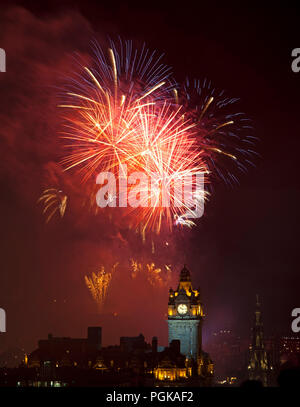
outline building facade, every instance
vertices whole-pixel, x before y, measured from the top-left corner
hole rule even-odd
[[[190,372],[193,377],[197,376],[202,385],[210,385],[214,371],[214,366],[212,361],[207,353],[202,350],[202,326],[204,315],[203,306],[201,300],[199,289],[193,289],[190,272],[185,265],[180,274],[177,290],[170,289],[169,293],[168,310],[168,337],[169,345],[175,342],[179,342],[180,346],[180,353],[186,357],[186,366],[191,368]]]
[[[202,349],[202,323],[204,314],[199,290],[194,290],[192,286],[190,271],[185,267],[181,270],[178,288],[175,292],[171,288],[169,292],[168,313],[168,338],[169,344],[174,340],[180,340],[180,352],[188,358],[196,360],[201,355]]]

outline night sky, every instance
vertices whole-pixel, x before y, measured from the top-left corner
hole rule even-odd
[[[5,49],[7,56],[7,73],[0,73],[0,121],[1,243],[0,306],[7,312],[7,333],[0,335],[0,352],[8,348],[19,347],[31,351],[39,340],[50,332],[58,336],[84,337],[88,325],[103,325],[103,344],[118,344],[119,336],[145,334],[147,340],[156,335],[163,346],[167,344],[166,313],[169,287],[154,289],[144,281],[131,281],[125,266],[131,257],[160,264],[166,259],[173,264],[175,285],[179,269],[187,262],[196,286],[200,286],[207,317],[204,326],[204,340],[208,341],[210,332],[224,328],[231,328],[245,337],[250,335],[256,292],[261,295],[266,335],[291,333],[291,310],[299,306],[299,187],[298,175],[300,138],[299,133],[299,97],[300,75],[291,71],[292,49],[299,47],[299,11],[291,7],[245,8],[228,5],[212,7],[200,1],[168,5],[163,2],[143,2],[138,6],[120,5],[116,2],[86,1],[50,1],[37,5],[33,2],[4,2],[0,12],[0,47]],[[60,153],[58,139],[60,119],[56,106],[57,91],[61,78],[72,69],[71,56],[75,51],[84,56],[89,53],[91,40],[96,39],[105,46],[108,36],[114,39],[120,36],[165,53],[164,62],[173,67],[173,72],[178,81],[184,80],[187,75],[192,78],[209,78],[217,88],[226,90],[227,95],[240,98],[238,108],[252,120],[255,135],[259,140],[256,149],[260,156],[254,160],[255,168],[250,167],[247,174],[240,177],[240,185],[231,188],[218,181],[203,216],[194,229],[161,237],[161,246],[154,255],[139,239],[117,225],[112,228],[102,219],[97,220],[75,210],[67,211],[65,217],[46,224],[37,200],[45,186],[57,184],[62,174],[58,161]],[[122,263],[114,279],[105,308],[99,316],[84,282],[84,275],[96,270],[103,263],[108,270],[117,260]],[[65,177],[63,187],[75,190],[81,188],[76,178]],[[79,205],[74,198],[73,208]]]

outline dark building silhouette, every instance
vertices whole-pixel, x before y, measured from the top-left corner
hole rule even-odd
[[[268,386],[272,384],[273,380],[272,378],[273,374],[273,367],[270,362],[268,355],[265,348],[264,341],[263,324],[262,319],[261,306],[258,295],[256,297],[256,305],[254,322],[252,330],[252,343],[249,350],[250,351],[248,368],[249,380],[253,380],[260,381],[263,386]]]
[[[24,362],[18,369],[7,371],[0,371],[0,385],[49,387],[72,386],[204,386],[210,386],[213,375],[213,364],[208,354],[203,351],[201,342],[203,311],[199,291],[192,288],[190,273],[185,266],[181,271],[178,290],[174,291],[170,290],[168,310],[169,318],[169,346],[159,351],[157,336],[152,338],[152,343],[148,344],[142,334],[135,337],[121,337],[119,346],[101,347],[101,327],[89,327],[87,338],[55,337],[49,334],[47,339],[38,340],[38,348],[25,358]]]
[[[214,361],[215,369],[215,374],[214,381],[216,385],[229,386],[238,385],[245,380],[245,372],[247,369],[248,363],[249,343],[249,339],[244,339],[244,340],[231,329],[224,328],[213,333],[208,342],[207,349]]]
[[[94,347],[99,350],[101,349],[102,343],[102,328],[100,327],[88,327],[88,346],[90,347]]]
[[[153,353],[157,353],[158,349],[158,339],[157,337],[153,337],[152,340],[152,351]]]
[[[120,340],[120,347],[121,351],[126,352],[130,352],[137,349],[141,349],[142,350],[147,348],[147,344],[143,335],[141,333],[139,336],[135,337],[121,337]]]

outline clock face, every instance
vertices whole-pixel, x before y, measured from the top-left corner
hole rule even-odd
[[[179,314],[186,314],[188,309],[186,304],[179,304],[177,310]]]

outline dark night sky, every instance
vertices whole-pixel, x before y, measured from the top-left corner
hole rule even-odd
[[[298,104],[300,75],[291,71],[291,50],[300,46],[298,27],[299,10],[283,6],[240,8],[224,2],[224,6],[209,6],[204,2],[186,2],[186,7],[148,2],[138,6],[120,5],[116,2],[84,1],[53,1],[49,2],[16,2],[14,7],[9,1],[0,11],[0,46],[7,52],[7,73],[0,75],[1,211],[2,238],[1,246],[0,305],[7,310],[7,333],[0,336],[0,351],[12,346],[33,348],[37,340],[52,331],[56,335],[84,336],[88,324],[104,325],[104,343],[116,343],[120,335],[134,335],[144,331],[147,339],[156,334],[166,345],[167,327],[164,321],[167,303],[167,292],[149,293],[149,289],[126,283],[125,275],[118,277],[104,316],[96,315],[95,308],[83,283],[83,275],[97,265],[102,258],[109,265],[118,260],[116,256],[130,257],[133,252],[132,243],[123,243],[101,227],[97,229],[81,219],[72,219],[69,214],[62,222],[45,225],[36,202],[44,184],[43,172],[52,168],[56,157],[55,133],[59,124],[54,104],[57,73],[66,71],[69,67],[66,55],[77,50],[82,53],[88,52],[89,41],[96,37],[100,42],[108,36],[133,39],[166,54],[164,61],[173,67],[174,76],[181,81],[187,75],[198,78],[208,77],[217,88],[225,89],[229,95],[240,98],[239,109],[252,119],[259,142],[256,148],[262,158],[255,160],[256,167],[240,178],[240,186],[231,189],[221,184],[215,185],[215,191],[197,228],[175,239],[171,250],[176,251],[178,240],[186,255],[185,260],[192,271],[196,285],[200,285],[207,314],[205,338],[213,330],[231,327],[245,336],[249,335],[256,292],[262,296],[266,334],[290,332],[291,310],[300,305],[298,292],[300,288],[298,266],[299,184],[298,179],[300,136]],[[178,255],[173,258],[177,272],[185,256]],[[111,316],[112,311],[119,311],[118,319]]]

